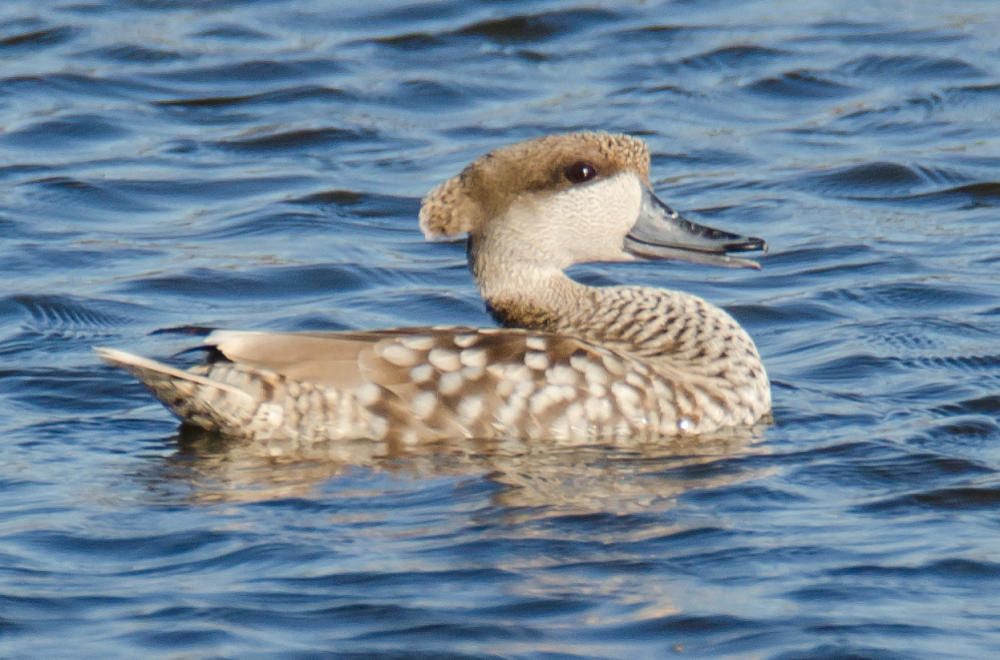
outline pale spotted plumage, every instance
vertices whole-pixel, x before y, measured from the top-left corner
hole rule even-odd
[[[281,455],[319,443],[361,437],[403,444],[453,437],[586,438],[642,438],[707,433],[724,427],[754,423],[771,408],[768,380],[751,338],[727,313],[703,300],[680,292],[638,287],[587,287],[568,278],[562,268],[581,261],[634,259],[622,249],[622,238],[635,221],[641,189],[648,184],[648,154],[640,141],[624,136],[586,133],[552,137],[505,148],[483,158],[427,196],[420,221],[428,236],[470,232],[470,264],[491,311],[507,328],[417,328],[351,333],[271,333],[216,331],[204,341],[218,359],[185,371],[112,349],[98,349],[103,358],[135,374],[171,410],[189,424],[262,443],[268,452]],[[587,187],[574,187],[561,177],[566,164],[583,158],[605,176]]]

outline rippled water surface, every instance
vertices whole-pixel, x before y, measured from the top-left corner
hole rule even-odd
[[[986,657],[1000,654],[1000,45],[1000,7],[991,2],[549,2],[387,2],[139,0],[9,0],[0,4],[0,648],[3,657],[253,657],[288,654],[694,657]],[[490,324],[465,266],[463,244],[424,244],[415,224],[420,195],[481,152],[518,139],[585,127],[642,134],[654,152],[654,185],[661,197],[703,221],[770,240],[761,273],[663,263],[577,268],[582,281],[679,287],[724,305],[753,333],[773,379],[775,422],[752,441],[696,440],[647,446],[446,443],[387,458],[359,441],[331,460],[267,462],[217,438],[184,434],[137,383],[95,360],[92,345],[110,345],[167,357],[187,340],[151,332],[184,324],[267,329],[364,328],[435,323]]]

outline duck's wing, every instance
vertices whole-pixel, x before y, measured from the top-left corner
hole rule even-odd
[[[383,386],[404,386],[415,381],[426,382],[428,373],[435,377],[464,369],[468,376],[473,368],[510,361],[523,351],[527,332],[457,327],[412,327],[364,332],[308,332],[284,333],[222,330],[210,333],[202,347],[213,349],[228,361],[250,367],[272,371],[288,379],[341,390],[352,390],[367,383],[374,383]]]
[[[300,420],[281,432],[313,437],[354,435],[416,439],[443,437],[488,437],[593,436],[643,415],[644,400],[655,394],[646,368],[613,351],[576,338],[512,329],[457,328],[415,328],[353,333],[288,333],[215,331],[206,338],[204,346],[216,352],[214,362],[185,371],[118,352],[103,352],[102,357],[130,371],[154,391],[157,397],[185,421],[234,435],[259,436],[269,426],[260,417],[274,406],[282,408],[281,421]],[[337,418],[336,409],[359,425],[352,426]],[[231,401],[239,407],[225,423]]]
[[[359,392],[369,408],[378,410],[400,426],[407,420],[418,420],[424,429],[437,435],[484,437],[507,435],[524,437],[545,434],[591,436],[616,426],[640,426],[646,423],[643,412],[671,393],[658,388],[655,375],[647,367],[618,352],[575,337],[505,328],[431,327],[348,333],[270,333],[216,331],[205,342],[233,363],[278,373],[289,380],[308,382],[323,388]]]
[[[378,333],[290,333],[218,330],[211,333],[203,343],[203,347],[213,349],[228,361],[244,366],[274,372],[290,380],[310,382],[318,386],[351,391],[368,381],[362,374],[364,364],[369,362],[373,351],[380,339]]]

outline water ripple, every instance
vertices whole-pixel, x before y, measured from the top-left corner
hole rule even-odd
[[[282,106],[302,102],[330,103],[354,99],[354,95],[343,90],[315,85],[296,85],[289,87],[252,94],[231,96],[214,96],[157,101],[156,105],[165,108],[178,108],[186,110],[213,110],[220,107],[237,106],[268,106],[273,105]]]
[[[2,136],[2,143],[8,146],[29,149],[57,147],[61,149],[72,148],[77,143],[99,142],[103,144],[109,141],[129,137],[129,132],[108,119],[94,115],[69,115],[58,118],[35,122],[8,132]]]
[[[769,99],[782,100],[815,101],[823,101],[833,98],[844,98],[857,93],[856,89],[827,78],[817,72],[800,70],[785,73],[778,77],[770,77],[761,79],[744,87],[749,92]]]
[[[328,59],[303,59],[297,60],[276,61],[272,60],[260,60],[157,72],[151,75],[153,78],[174,83],[180,82],[196,87],[237,87],[243,83],[284,82],[309,78],[314,75],[328,75],[340,71],[340,65]]]
[[[983,73],[977,68],[961,59],[932,57],[913,54],[905,55],[869,55],[849,61],[840,67],[840,72],[845,75],[870,76],[878,78],[888,78],[894,81],[900,78],[910,78],[920,80],[939,78],[948,79],[981,77]]]
[[[250,153],[276,151],[323,150],[331,146],[353,141],[370,141],[376,137],[373,133],[337,128],[320,128],[285,131],[267,135],[248,137],[216,142],[214,146],[221,149]]]
[[[614,21],[617,15],[607,10],[587,9],[575,9],[552,12],[519,15],[476,22],[459,29],[457,34],[468,37],[482,37],[498,43],[515,43],[539,41],[550,41],[566,35],[573,34],[592,26]]]
[[[145,45],[129,43],[95,49],[81,53],[80,56],[103,61],[107,60],[130,64],[147,64],[184,61],[194,57],[177,51],[152,47]]]
[[[79,30],[69,26],[63,25],[24,32],[0,38],[0,51],[13,52],[45,48],[58,45],[70,41],[79,34]]]

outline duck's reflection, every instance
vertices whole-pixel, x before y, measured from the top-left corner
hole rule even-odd
[[[574,444],[516,440],[451,440],[404,447],[364,440],[331,443],[319,453],[293,457],[272,457],[259,447],[194,428],[182,427],[177,436],[178,452],[167,459],[171,477],[189,480],[193,496],[200,501],[251,501],[314,496],[316,487],[355,469],[389,472],[400,477],[420,479],[447,476],[479,476],[502,487],[493,494],[497,504],[509,509],[554,506],[565,512],[623,512],[668,506],[680,494],[692,489],[717,487],[761,476],[760,470],[735,465],[732,459],[765,452],[759,443],[763,428],[731,430],[714,436],[666,438],[657,442]]]

